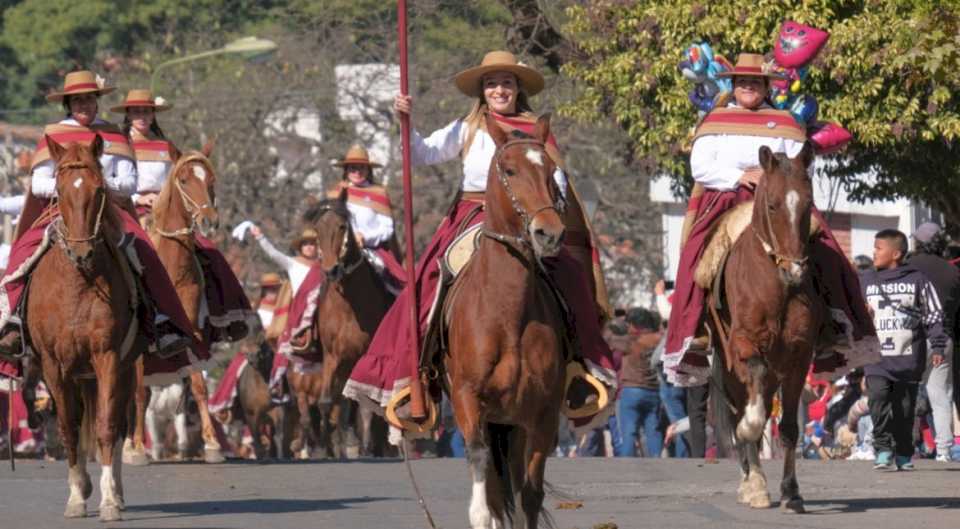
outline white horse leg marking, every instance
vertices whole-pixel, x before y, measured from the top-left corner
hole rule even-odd
[[[151,387],[151,397],[145,412],[145,426],[149,435],[151,440],[150,455],[154,461],[158,461],[162,453],[162,439],[159,435],[158,420],[156,409],[159,405],[161,387],[157,386]]]
[[[86,479],[84,464],[80,464],[79,461],[85,461],[86,454],[82,453],[78,455],[78,464],[74,466],[69,467],[68,472],[69,497],[67,502],[68,512],[71,512],[71,507],[78,513],[85,511],[85,500],[83,494],[83,490]]]
[[[526,158],[532,163],[538,166],[543,166],[544,164],[542,154],[539,150],[529,149],[526,152]]]
[[[116,486],[116,482],[114,478],[114,471],[112,465],[103,465],[102,470],[100,483],[101,489],[102,500],[100,504],[101,508],[108,506],[119,506]]]
[[[750,401],[747,405],[744,415],[737,427],[737,437],[742,441],[755,441],[759,439],[763,432],[766,418],[766,412],[762,396],[758,392]]]
[[[488,461],[488,452],[486,446],[478,445],[471,449],[468,458],[472,476],[472,489],[469,510],[469,519],[472,529],[493,529],[492,515],[487,501],[485,480]]]

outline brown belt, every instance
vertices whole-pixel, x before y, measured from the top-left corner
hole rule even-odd
[[[485,201],[485,192],[470,192],[462,191],[459,199],[473,202],[484,203]]]

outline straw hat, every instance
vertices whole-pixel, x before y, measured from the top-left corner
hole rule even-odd
[[[63,100],[65,96],[93,93],[99,96],[113,92],[115,87],[106,86],[105,80],[92,72],[87,70],[69,72],[64,79],[64,87],[62,91],[58,92],[52,92],[46,96],[47,101],[52,102],[59,102]]]
[[[109,111],[117,113],[125,113],[128,108],[133,107],[148,107],[153,108],[155,112],[160,112],[168,110],[172,108],[172,104],[167,103],[162,97],[154,97],[152,93],[149,89],[133,89],[128,92],[126,99],[123,104],[112,107]]]
[[[299,250],[302,245],[306,242],[311,241],[316,242],[319,235],[317,231],[312,228],[305,228],[299,237],[293,240],[291,247],[296,250]]]
[[[544,77],[537,71],[517,61],[516,57],[512,53],[505,51],[492,51],[485,55],[480,65],[460,72],[454,78],[454,82],[460,91],[466,95],[478,97],[482,95],[481,81],[484,74],[492,72],[503,71],[513,73],[519,81],[520,87],[529,97],[535,95],[544,89]]]
[[[765,77],[770,79],[783,80],[785,77],[771,70],[770,64],[765,61],[763,55],[751,53],[741,53],[738,57],[737,63],[732,70],[719,73],[718,77],[748,76],[761,77]]]
[[[342,167],[349,164],[366,165],[372,168],[378,168],[383,166],[381,164],[370,161],[368,152],[365,148],[359,145],[352,145],[349,149],[343,159],[334,163],[335,166]]]
[[[262,288],[277,287],[281,286],[283,281],[279,274],[273,272],[269,272],[261,275],[260,282],[260,287]]]

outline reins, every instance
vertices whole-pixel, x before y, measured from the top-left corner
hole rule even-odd
[[[338,256],[337,263],[341,265],[343,270],[339,278],[334,279],[328,271],[323,271],[330,281],[342,279],[350,275],[360,267],[364,263],[365,259],[363,256],[362,251],[358,251],[358,257],[356,261],[348,265],[342,263],[347,256],[349,249],[349,243],[353,233],[350,221],[349,214],[344,218],[333,206],[324,206],[320,208],[318,217],[331,212],[344,219],[349,228],[347,232],[344,236]]]
[[[198,224],[197,220],[202,209],[206,209],[209,205],[201,205],[192,198],[183,188],[179,178],[177,176],[180,171],[190,162],[199,161],[204,162],[205,158],[201,155],[197,154],[192,154],[178,160],[177,164],[171,172],[174,187],[181,198],[181,202],[185,210],[190,217],[190,225],[173,231],[165,231],[155,224],[152,229],[156,233],[166,238],[174,239],[180,237],[192,235],[196,230]]]
[[[96,189],[95,193],[99,196],[100,200],[93,230],[89,236],[83,237],[74,237],[70,235],[69,228],[65,225],[61,211],[59,215],[53,222],[53,228],[58,246],[63,250],[65,255],[78,269],[83,267],[80,260],[68,245],[72,243],[86,243],[91,242],[95,244],[101,241],[103,218],[107,201],[107,192],[102,182]],[[76,162],[68,162],[57,166],[56,171],[59,172],[66,169],[91,169],[86,162]]]

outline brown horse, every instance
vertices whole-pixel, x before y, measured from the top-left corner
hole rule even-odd
[[[102,521],[118,521],[124,508],[120,452],[127,424],[126,410],[134,387],[134,361],[149,345],[138,329],[136,285],[128,264],[116,247],[122,235],[98,162],[103,146],[98,135],[90,146],[73,143],[66,149],[47,136],[51,158],[56,162],[56,185],[60,215],[49,232],[55,242],[38,262],[29,285],[26,321],[31,345],[39,352],[44,379],[56,404],[59,429],[66,449],[69,468],[68,478],[70,494],[65,512],[66,517],[86,516],[85,501],[93,490],[86,468],[86,453],[95,437],[102,465],[100,517]]]
[[[346,425],[347,434],[352,434],[356,405],[342,397],[341,393],[352,369],[366,350],[373,334],[394,300],[382,277],[364,255],[352,229],[344,190],[337,199],[323,201],[307,212],[306,219],[317,231],[321,267],[326,277],[317,304],[313,325],[316,332],[316,346],[322,353],[321,370],[316,373],[299,373],[293,367],[287,372],[291,390],[296,399],[304,442],[315,447],[321,435],[327,450],[335,457],[339,455],[333,445],[338,439],[327,439],[339,425]],[[361,449],[370,450],[369,428],[370,414],[363,414]]]
[[[508,519],[515,526],[535,528],[543,512],[545,463],[556,443],[563,390],[566,346],[564,316],[559,302],[549,286],[540,259],[558,254],[566,230],[558,210],[559,192],[553,178],[555,166],[543,147],[549,136],[549,115],[537,119],[533,138],[510,138],[489,115],[485,124],[497,147],[489,171],[485,200],[486,217],[479,246],[470,263],[462,271],[446,303],[449,343],[445,366],[456,421],[464,436],[473,485],[468,518],[473,529],[501,528]]]
[[[806,170],[813,159],[809,143],[796,159],[790,159],[765,147],[760,147],[759,158],[764,174],[756,191],[751,223],[733,245],[723,275],[724,311],[716,313],[711,325],[717,353],[713,366],[715,383],[714,401],[719,415],[718,430],[728,435],[735,424],[734,438],[742,474],[737,500],[756,508],[767,508],[771,504],[758,454],[759,442],[770,414],[773,395],[780,390],[782,415],[780,429],[784,451],[784,468],[781,486],[781,506],[785,511],[804,512],[803,502],[796,477],[795,455],[799,432],[797,414],[801,394],[826,309],[815,290],[809,271],[811,213],[813,205],[811,182]]]
[[[174,165],[167,180],[157,198],[153,210],[153,221],[149,232],[158,254],[176,289],[179,298],[197,334],[201,334],[200,323],[204,279],[196,254],[195,231],[207,236],[215,230],[219,222],[214,200],[215,173],[209,159],[213,146],[209,141],[200,152],[193,151],[181,154],[171,146],[170,157]],[[197,403],[201,420],[204,443],[204,459],[210,463],[218,463],[224,460],[214,429],[207,403],[208,397],[206,384],[202,372],[196,371],[190,375],[192,393]]]

